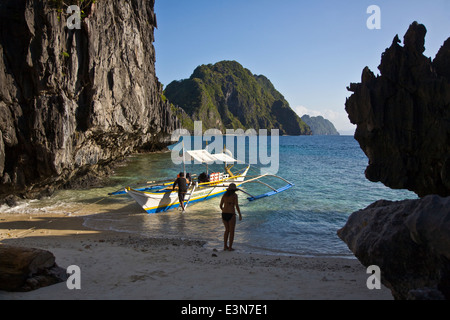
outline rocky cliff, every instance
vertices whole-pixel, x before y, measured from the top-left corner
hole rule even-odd
[[[417,193],[422,199],[393,202],[381,200],[364,209],[352,214],[344,227],[338,231],[339,237],[345,242],[362,264],[366,266],[375,265],[381,268],[381,282],[390,288],[395,299],[450,299],[450,107],[450,38],[445,42],[433,61],[423,56],[426,30],[424,26],[414,22],[405,34],[403,47],[397,35],[390,47],[384,52],[380,67],[381,76],[375,76],[368,68],[364,69],[361,84],[351,84],[349,90],[355,93],[346,101],[346,109],[352,122],[357,125],[355,137],[370,160],[365,174],[369,180],[382,182],[392,188],[407,188]]]
[[[422,197],[429,194],[450,195],[450,44],[450,37],[444,44],[433,61],[423,55],[426,31],[424,26],[414,22],[404,36],[403,47],[397,35],[392,44],[383,54],[379,69],[381,74],[377,77],[367,68],[363,71],[361,83],[350,85],[349,90],[354,94],[346,101],[346,109],[352,123],[357,125],[355,137],[370,160],[365,175],[370,180],[376,182],[380,181],[391,188],[408,189],[415,192]]]
[[[269,129],[280,129],[280,134],[295,135],[311,135],[310,129],[290,107],[288,103],[265,76],[253,74],[236,61],[222,61],[212,65],[203,65],[196,68],[190,78],[170,83],[165,90],[165,96],[173,103],[181,107],[194,121],[201,120],[205,129],[218,129],[224,132],[228,129]]]
[[[450,197],[443,198],[435,195],[430,195],[422,199],[393,202],[381,200],[360,211],[353,213],[344,227],[338,231],[339,237],[347,243],[349,247],[362,264],[366,266],[377,265],[381,271],[381,282],[389,288],[396,299],[450,299]]]
[[[107,1],[85,1],[80,29],[69,30],[66,24],[67,18],[65,0],[1,0],[0,8],[0,193],[3,197],[11,193],[34,196],[45,190],[50,190],[73,181],[89,172],[96,176],[110,163],[124,156],[141,149],[158,149],[167,143],[170,133],[180,125],[168,102],[161,100],[162,88],[155,74],[154,30],[156,23],[153,0]]]

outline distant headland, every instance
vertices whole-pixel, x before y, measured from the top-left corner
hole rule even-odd
[[[331,121],[328,120],[321,116],[313,117],[312,117],[308,115],[305,115],[300,118],[311,128],[313,136],[314,135],[340,135]]]

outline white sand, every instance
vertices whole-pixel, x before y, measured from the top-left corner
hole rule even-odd
[[[357,299],[371,300],[392,299],[391,291],[384,287],[380,290],[369,290],[366,285],[368,275],[365,268],[355,259],[325,258],[309,258],[294,256],[281,256],[259,255],[240,252],[226,252],[207,249],[199,242],[191,241],[150,239],[121,233],[92,231],[82,226],[83,219],[79,217],[45,216],[33,217],[22,215],[13,216],[0,214],[0,243],[45,249],[53,253],[59,266],[66,268],[71,265],[79,265],[81,272],[81,290],[69,290],[65,282],[27,293],[13,293],[0,291],[0,299],[138,299],[163,300],[242,300]]]

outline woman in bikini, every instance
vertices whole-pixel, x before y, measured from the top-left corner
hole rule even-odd
[[[239,215],[239,221],[242,221],[242,217],[239,206],[238,201],[238,197],[236,193],[237,189],[236,185],[233,183],[229,185],[229,186],[226,192],[223,196],[220,203],[220,208],[222,211],[222,219],[225,227],[224,238],[224,251],[233,251],[232,245],[233,245],[235,229],[236,221],[236,208]],[[229,239],[229,246],[227,244]]]

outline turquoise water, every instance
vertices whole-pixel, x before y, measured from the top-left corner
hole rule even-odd
[[[243,221],[237,223],[234,247],[238,250],[282,254],[337,256],[352,256],[347,247],[336,235],[337,230],[343,227],[351,213],[363,208],[380,199],[397,200],[416,198],[416,194],[402,190],[392,190],[379,183],[371,183],[363,176],[368,160],[352,136],[300,136],[298,137],[280,137],[278,174],[296,186],[277,195],[252,202],[246,200],[247,195],[239,194]],[[85,224],[90,227],[105,230],[114,230],[129,233],[138,233],[155,237],[173,237],[206,240],[208,246],[220,249],[222,245],[223,228],[219,207],[220,198],[191,205],[185,214],[175,211],[160,214],[148,215],[128,196],[116,197],[108,197],[107,193],[115,191],[120,187],[168,177],[176,177],[182,166],[172,164],[171,153],[159,153],[133,156],[116,169],[107,187],[82,191],[60,191],[52,198],[24,203],[19,208],[7,210],[3,208],[2,212],[15,210],[31,213],[61,212],[75,214],[98,214],[86,216]],[[253,194],[265,193],[271,190],[258,185],[248,184],[244,190]],[[187,172],[200,173],[206,169],[201,165],[187,165]],[[281,181],[270,179],[264,181],[276,187],[286,185]],[[252,165],[251,175],[260,174],[260,164]],[[210,168],[219,170],[223,167],[217,165]]]

